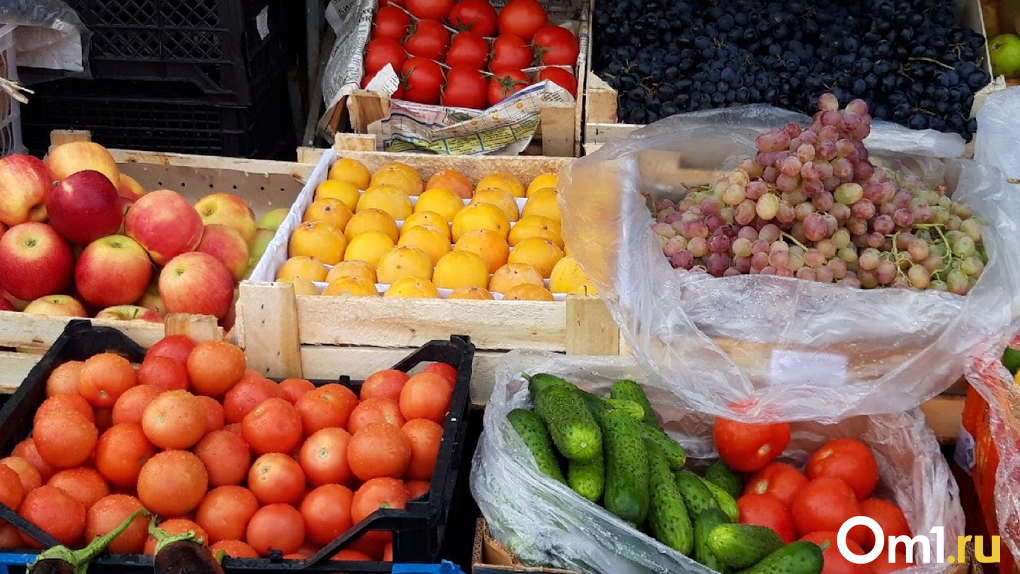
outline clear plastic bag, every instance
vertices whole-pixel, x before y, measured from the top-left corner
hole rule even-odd
[[[571,357],[549,353],[514,351],[498,364],[495,387],[484,414],[484,430],[473,460],[471,490],[495,537],[525,563],[549,565],[607,574],[668,573],[683,572],[701,574],[714,572],[631,528],[626,523],[539,472],[531,454],[505,417],[513,408],[530,406],[530,396],[521,373],[548,372],[588,386],[596,393],[607,395],[612,382],[625,377],[644,382],[642,371],[630,357]],[[877,458],[882,478],[876,496],[896,502],[904,512],[914,535],[928,534],[934,526],[944,526],[947,553],[956,553],[955,538],[964,533],[964,515],[960,505],[958,487],[922,414],[916,410],[904,413],[852,418],[833,425],[808,422],[794,424],[790,446],[780,460],[798,464],[828,439],[851,436],[868,443]],[[653,383],[644,385],[650,400],[669,433],[685,447],[693,464],[706,464],[715,456],[712,442],[711,417],[683,408],[668,388]],[[917,574],[943,572],[946,564],[932,564],[903,571]],[[932,536],[931,548],[938,548]]]
[[[20,79],[27,84],[31,84],[36,75],[31,68],[40,68],[49,71],[42,78],[47,80],[56,79],[56,72],[61,77],[91,78],[87,56],[90,47],[92,32],[86,28],[76,11],[61,0],[10,0],[0,3],[0,22],[19,25],[15,32],[18,66],[26,69],[20,70]]]
[[[989,93],[978,111],[977,116],[980,135],[975,142],[975,161],[1000,169],[1007,178],[1020,178],[1020,146],[1016,145],[1017,134],[1020,129],[1020,116],[1016,113],[1020,106],[1020,88],[1013,87]]]
[[[564,241],[600,291],[635,355],[658,386],[667,386],[698,411],[717,415],[738,414],[748,420],[837,420],[846,416],[907,411],[945,390],[962,376],[965,353],[982,339],[1002,333],[1014,314],[1010,307],[1020,288],[1020,199],[997,170],[967,160],[939,159],[962,154],[963,142],[957,135],[913,131],[877,121],[866,144],[881,164],[907,170],[929,182],[945,181],[951,194],[989,222],[983,231],[990,260],[977,284],[967,296],[896,289],[865,290],[774,276],[750,275],[721,278],[671,268],[651,230],[652,217],[647,201],[676,194],[678,184],[707,183],[754,152],[754,138],[768,128],[794,121],[806,125],[807,117],[763,105],[677,115],[612,141],[595,153],[573,163],[559,178]]]
[[[977,350],[966,364],[966,378],[971,385],[988,403],[988,434],[998,456],[998,466],[995,471],[994,502],[999,535],[1015,558],[1020,558],[1020,483],[1017,479],[1020,474],[1020,386],[1002,363],[1003,344],[987,344]],[[1010,347],[1020,348],[1020,334],[1012,340]],[[988,464],[986,459],[981,464]]]

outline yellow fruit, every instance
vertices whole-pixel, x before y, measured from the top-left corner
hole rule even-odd
[[[399,189],[390,185],[372,185],[362,194],[358,202],[356,211],[360,212],[369,209],[378,209],[388,213],[395,221],[402,221],[412,214],[413,210],[409,197]]]
[[[293,284],[295,295],[305,295],[316,296],[320,294],[318,289],[310,280],[300,277],[295,277],[295,278],[285,281]]]
[[[411,277],[406,277],[396,282],[389,287],[384,294],[385,297],[410,298],[440,298],[439,292],[435,285],[429,281]]]
[[[452,236],[455,243],[467,232],[478,229],[488,229],[495,232],[503,239],[507,239],[510,232],[510,224],[509,220],[503,211],[494,205],[481,203],[467,206],[457,214],[452,223]]]
[[[303,221],[324,221],[333,225],[339,229],[345,229],[353,214],[349,208],[341,200],[330,198],[326,198],[313,201],[306,210],[304,214]]]
[[[472,286],[483,288],[488,285],[489,275],[486,263],[481,257],[473,253],[465,251],[454,251],[443,256],[436,265],[433,277],[433,282],[438,288],[455,289],[462,287]]]
[[[558,203],[558,197],[556,191],[550,188],[544,188],[536,191],[530,195],[521,212],[521,217],[527,217],[533,215],[545,217],[557,222],[561,222],[561,214]]]
[[[334,265],[327,275],[325,281],[331,283],[342,278],[354,278],[363,280],[374,285],[377,281],[376,269],[367,262],[358,260],[351,261],[343,261]]]
[[[452,221],[458,212],[465,207],[463,200],[453,191],[449,189],[440,187],[425,190],[417,200],[414,206],[414,212],[417,213],[425,211],[430,211],[435,212],[442,216],[447,222]]]
[[[315,200],[330,198],[340,200],[353,212],[360,197],[360,191],[355,185],[347,181],[328,179],[317,187],[314,196]]]
[[[530,265],[539,271],[544,278],[549,278],[553,268],[558,261],[564,257],[563,251],[549,240],[539,237],[532,237],[519,242],[510,253],[508,259],[508,263],[522,263]]]
[[[281,266],[277,272],[276,277],[277,281],[289,281],[295,278],[303,278],[312,281],[324,281],[329,271],[323,263],[311,257],[305,256],[293,256],[286,261]]]
[[[507,217],[509,221],[517,221],[520,215],[519,209],[514,197],[504,189],[496,187],[482,189],[477,191],[471,200],[471,204],[475,204],[484,203],[493,205],[501,209]]]
[[[367,296],[378,296],[379,294],[376,285],[361,279],[350,277],[344,277],[332,282],[324,289],[323,295],[332,296],[347,294],[358,297]]]
[[[377,275],[379,283],[391,284],[405,277],[414,277],[428,280],[432,279],[433,269],[431,260],[427,254],[419,249],[411,247],[397,247],[382,257],[377,267]]]
[[[425,226],[435,230],[446,236],[447,241],[450,242],[451,234],[449,222],[436,212],[426,211],[421,211],[413,214],[405,220],[401,229],[401,234],[406,233],[409,229],[419,226]]]
[[[549,240],[562,249],[564,245],[561,235],[561,228],[559,223],[550,219],[545,217],[532,215],[525,217],[518,221],[510,231],[508,241],[509,244],[512,248],[525,239],[533,237],[541,237]]]
[[[433,228],[425,226],[417,226],[409,230],[401,236],[398,242],[399,246],[415,247],[426,253],[434,266],[441,257],[451,250],[449,240],[440,232]]]
[[[517,263],[508,263],[497,270],[490,279],[488,288],[491,292],[506,294],[509,290],[518,285],[529,283],[537,286],[544,287],[543,277],[535,268],[525,264]]]
[[[465,251],[474,253],[482,258],[486,263],[489,274],[496,271],[500,267],[507,263],[510,249],[506,241],[495,232],[487,229],[480,229],[466,232],[454,246],[454,251]]]
[[[459,197],[465,199],[470,199],[473,193],[474,189],[470,179],[461,172],[454,170],[445,170],[432,175],[425,186],[425,190],[436,188],[445,188],[453,192]]]
[[[347,158],[340,158],[331,167],[328,174],[328,178],[332,180],[346,181],[359,189],[363,189],[367,188],[370,182],[370,174],[367,168],[358,160]]]
[[[532,179],[527,188],[526,193],[526,197],[530,198],[535,191],[545,188],[556,188],[558,181],[558,175],[554,173],[543,173]]]
[[[377,209],[365,209],[354,214],[344,230],[345,235],[348,241],[352,240],[356,236],[364,232],[374,231],[383,233],[391,238],[395,242],[399,239],[399,230],[394,218],[384,211]]]
[[[393,167],[388,168],[382,168],[373,175],[371,180],[370,187],[373,187],[385,185],[394,187],[405,193],[408,197],[420,195],[423,190],[423,182],[416,172],[411,172]]]
[[[358,235],[351,240],[344,254],[344,260],[347,261],[357,260],[364,261],[377,268],[380,260],[389,252],[394,248],[394,243],[390,237],[380,232],[369,231]]]
[[[347,247],[347,241],[341,230],[328,223],[320,221],[312,221],[303,223],[295,229],[291,236],[288,247],[288,257],[300,256],[302,255],[312,257],[327,265],[332,265],[342,260],[344,252]]]
[[[503,172],[496,172],[483,177],[475,187],[476,192],[489,187],[498,187],[506,190],[514,197],[525,197],[525,190],[523,186],[517,178],[511,174]]]
[[[528,301],[554,301],[555,299],[552,293],[546,289],[530,283],[522,283],[512,288],[505,293],[503,299],[505,301],[511,300]]]
[[[479,300],[494,300],[494,296],[487,289],[471,286],[467,286],[454,289],[447,298],[448,299]]]
[[[550,277],[550,290],[555,293],[560,293],[590,295],[597,295],[597,290],[576,260],[571,256],[566,256],[555,265]]]

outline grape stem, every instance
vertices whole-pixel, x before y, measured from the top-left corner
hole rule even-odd
[[[907,61],[920,61],[930,63],[944,68],[950,70],[955,70],[952,66],[935,59],[923,57],[910,57]]]
[[[806,252],[809,251],[807,247],[797,240],[791,235],[785,232],[781,232],[781,235],[791,241]]]

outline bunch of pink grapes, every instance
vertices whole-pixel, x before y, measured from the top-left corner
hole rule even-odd
[[[666,198],[656,202],[653,228],[673,268],[709,273],[717,277],[750,274],[774,275],[867,288],[884,286],[945,291],[965,296],[979,277],[987,260],[982,241],[982,223],[965,204],[952,200],[941,191],[928,189],[918,177],[874,167],[863,141],[870,134],[871,120],[865,101],[853,99],[841,111],[835,96],[826,93],[819,98],[818,111],[807,128],[792,123],[757,137],[755,157],[743,160],[737,169],[709,185],[689,189],[678,202]]]

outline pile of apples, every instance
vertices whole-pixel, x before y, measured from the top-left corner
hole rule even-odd
[[[259,232],[253,210],[243,199],[227,193],[212,193],[193,205],[178,193],[166,189],[147,193],[136,180],[120,172],[111,152],[94,142],[71,142],[54,148],[44,161],[30,155],[15,154],[0,159],[0,311],[20,310],[32,314],[160,322],[166,313],[215,315],[227,328],[232,323],[236,283],[243,278],[272,236],[272,231]]]

